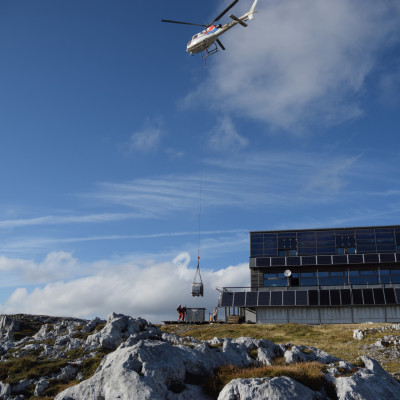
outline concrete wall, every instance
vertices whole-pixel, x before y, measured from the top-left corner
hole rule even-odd
[[[257,314],[256,323],[307,323],[311,324],[350,323],[375,322],[400,322],[400,305],[392,305],[394,306],[355,307],[357,306],[347,307],[258,307],[256,310]]]

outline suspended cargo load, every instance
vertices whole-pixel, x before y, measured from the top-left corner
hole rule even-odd
[[[204,293],[204,290],[200,272],[199,259],[201,257],[197,257],[198,261],[196,270],[194,278],[192,285],[192,288],[191,293],[192,297],[203,297]]]

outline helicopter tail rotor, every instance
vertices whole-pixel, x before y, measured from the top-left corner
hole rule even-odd
[[[248,27],[248,25],[244,22],[243,21],[243,20],[237,17],[232,14],[230,14],[229,17],[235,21],[237,22],[244,27]]]

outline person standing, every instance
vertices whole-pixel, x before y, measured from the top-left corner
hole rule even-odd
[[[218,317],[218,308],[216,305],[213,311],[213,318],[214,322],[217,321]]]
[[[179,304],[177,309],[178,315],[178,321],[180,321],[184,319],[184,317],[182,312],[182,308],[180,304]]]

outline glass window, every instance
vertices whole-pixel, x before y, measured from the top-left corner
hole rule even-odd
[[[281,249],[278,251],[278,255],[281,256],[296,256],[297,254],[297,250],[293,249]]]
[[[305,273],[300,273],[300,285],[303,286],[313,286],[318,284],[317,278],[315,272],[303,272]]]
[[[389,275],[390,274],[390,270],[385,270],[381,269],[380,272],[381,275]]]
[[[396,269],[392,269],[391,272],[392,276],[393,274],[400,275],[400,270]]]
[[[390,277],[388,276],[381,276],[380,279],[380,283],[383,284],[388,284],[392,281],[390,281]]]
[[[367,245],[363,245],[359,244],[357,247],[358,253],[375,253],[376,251],[376,246],[375,244]]]
[[[350,279],[350,284],[367,284],[368,280],[366,276],[360,277],[362,276],[351,276]]]
[[[392,275],[391,279],[391,283],[400,283],[400,275]]]
[[[380,283],[385,284],[390,283],[390,270],[381,270],[379,271],[380,275]]]
[[[337,250],[337,254],[356,254],[356,248],[354,247],[338,247]]]
[[[379,283],[378,279],[378,275],[374,275],[372,276],[368,276],[368,284],[377,284]]]
[[[287,286],[287,279],[284,275],[283,273],[274,274],[272,273],[267,273],[265,274],[264,275],[264,286],[269,287],[273,286],[274,287],[282,287]]]
[[[326,278],[320,278],[319,280],[319,284],[327,286],[328,285],[342,285],[345,283],[344,278],[345,277],[330,277]]]
[[[300,281],[300,286],[317,286],[318,284],[317,278],[301,278]]]

